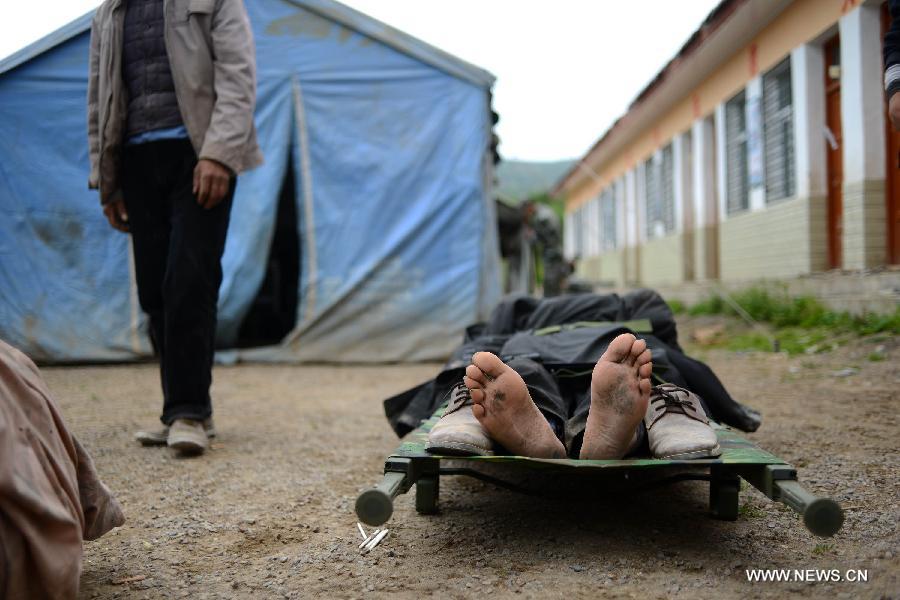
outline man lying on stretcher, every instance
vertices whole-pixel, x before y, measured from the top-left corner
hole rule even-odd
[[[671,384],[651,387],[651,353],[645,341],[625,332],[614,339],[593,368],[589,391],[567,407],[557,382],[541,364],[527,358],[515,358],[506,363],[490,352],[475,352],[462,381],[453,391],[446,411],[430,432],[428,450],[440,454],[491,454],[496,446],[513,455],[545,458],[620,459],[628,455],[649,450],[653,457],[667,459],[688,459],[714,457],[722,452],[697,395]]]

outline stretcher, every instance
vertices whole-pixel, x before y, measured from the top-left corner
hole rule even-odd
[[[742,479],[772,500],[784,503],[801,515],[804,525],[815,535],[826,537],[834,535],[842,526],[845,516],[838,503],[829,498],[817,497],[803,488],[798,481],[796,469],[778,457],[760,448],[730,428],[713,423],[723,453],[715,459],[665,460],[646,458],[615,460],[541,459],[516,456],[440,456],[426,452],[428,433],[444,411],[443,405],[415,430],[407,435],[399,446],[385,461],[383,478],[378,484],[360,494],[354,506],[359,520],[371,526],[379,526],[387,522],[393,513],[393,502],[396,497],[409,491],[415,484],[415,509],[421,514],[437,513],[441,477],[451,475],[469,476],[522,492],[517,486],[486,472],[483,466],[496,465],[493,470],[516,467],[566,475],[592,475],[620,483],[634,481],[634,489],[688,480],[706,481],[709,485],[709,504],[711,516],[724,520],[737,520],[739,511],[739,497]]]

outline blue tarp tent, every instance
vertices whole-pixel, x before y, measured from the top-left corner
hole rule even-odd
[[[443,358],[459,340],[464,326],[484,317],[499,297],[499,266],[494,209],[490,200],[491,164],[490,74],[332,0],[246,0],[257,46],[258,90],[256,121],[266,163],[239,178],[225,255],[219,307],[219,346],[231,347],[261,285],[273,236],[280,190],[291,169],[300,251],[296,326],[279,344],[239,352],[244,359],[283,361],[387,361]],[[90,18],[89,14],[0,63],[0,337],[37,359],[47,361],[129,360],[151,353],[144,318],[138,306],[128,237],[112,230],[101,214],[97,193],[87,189],[86,88]]]

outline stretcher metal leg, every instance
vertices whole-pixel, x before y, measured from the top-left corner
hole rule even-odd
[[[749,469],[741,473],[741,476],[772,500],[779,501],[792,508],[802,516],[804,524],[810,532],[818,536],[829,537],[835,534],[842,527],[844,520],[843,510],[837,502],[829,498],[818,497],[804,489],[797,480],[796,470],[788,465],[767,465],[763,468]]]
[[[431,475],[419,478],[416,483],[415,507],[417,512],[421,514],[435,514],[438,510],[439,488],[439,475]]]
[[[739,477],[732,473],[727,473],[714,468],[711,473],[712,477],[710,481],[710,509],[712,517],[722,520],[734,521],[738,517],[740,482]]]
[[[407,474],[400,472],[387,472],[380,483],[373,488],[365,491],[358,497],[355,506],[355,510],[360,520],[370,526],[379,526],[387,522],[393,511],[393,500],[398,494],[408,490]]]
[[[804,524],[810,532],[818,536],[829,537],[835,534],[841,527],[844,521],[844,513],[838,503],[829,498],[817,497],[804,489],[796,480],[782,480],[774,482],[774,486],[777,491],[777,499],[789,506],[802,515]]]

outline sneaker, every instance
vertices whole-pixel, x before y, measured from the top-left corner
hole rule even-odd
[[[677,460],[707,458],[719,456],[721,451],[715,431],[711,427],[697,395],[672,384],[665,384],[652,388],[648,408],[644,420],[648,436],[651,453],[655,458]]]
[[[474,416],[472,409],[473,402],[468,389],[461,381],[452,389],[450,401],[441,418],[431,429],[426,450],[433,453],[448,455],[479,455],[486,456],[493,455],[493,443],[486,431]]]
[[[169,433],[169,426],[164,426],[159,429],[151,431],[138,431],[135,435],[135,440],[144,446],[162,446],[167,444]],[[216,432],[212,417],[209,417],[202,422],[206,431],[207,437],[211,439],[216,437]]]
[[[203,422],[189,419],[177,419],[170,425],[167,446],[187,455],[196,455],[201,454],[207,449],[209,444],[207,433],[204,428]]]

